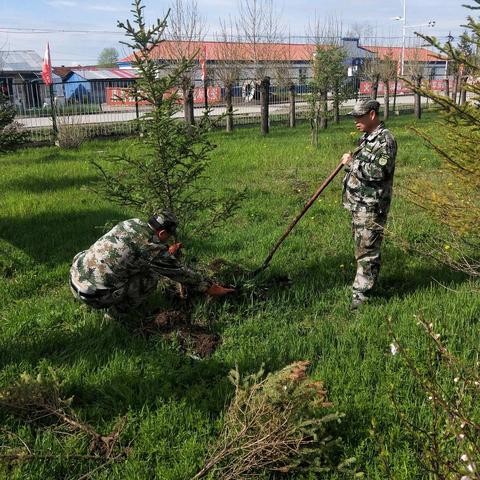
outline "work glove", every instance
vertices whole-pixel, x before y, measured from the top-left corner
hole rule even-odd
[[[212,284],[206,291],[207,294],[213,297],[217,297],[224,296],[231,293],[235,292],[235,289],[231,288],[227,288],[222,286],[218,284]]]
[[[180,250],[183,246],[183,244],[181,243],[173,243],[168,249],[168,253],[173,256],[178,257],[180,254]]]

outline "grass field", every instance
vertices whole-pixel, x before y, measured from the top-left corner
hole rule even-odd
[[[421,362],[426,342],[414,314],[434,323],[452,350],[471,362],[478,355],[480,299],[477,284],[426,259],[403,251],[395,242],[387,239],[383,247],[383,264],[378,289],[372,302],[355,315],[349,311],[350,285],[354,275],[353,250],[349,217],[340,204],[340,179],[335,180],[277,253],[263,280],[280,274],[290,276],[293,285],[272,287],[265,298],[243,297],[216,303],[199,302],[194,311],[198,323],[209,323],[224,339],[211,358],[197,360],[181,352],[178,345],[155,336],[146,339],[132,333],[122,325],[102,322],[102,313],[88,310],[74,302],[66,281],[72,257],[102,235],[104,224],[136,215],[94,196],[86,187],[97,177],[88,160],[127,149],[128,140],[90,141],[78,151],[64,151],[49,147],[24,150],[0,157],[0,388],[13,384],[22,373],[56,372],[64,397],[73,396],[73,409],[100,432],[110,432],[118,419],[127,414],[127,425],[119,442],[132,448],[125,461],[107,464],[87,478],[181,480],[191,478],[202,465],[207,445],[216,438],[221,425],[221,415],[233,392],[226,373],[237,364],[243,373],[255,372],[264,362],[268,371],[305,358],[312,362],[312,377],[324,380],[337,410],[346,413],[340,429],[345,444],[344,457],[357,457],[357,467],[369,479],[385,479],[378,443],[368,434],[374,418],[382,435],[393,477],[399,480],[422,478],[412,448],[388,398],[392,388],[413,418],[429,417],[428,401],[398,357],[390,355],[387,319],[391,318],[397,335]],[[196,238],[187,243],[188,254],[205,262],[220,257],[253,269],[261,264],[270,247],[311,194],[354,143],[353,125],[347,120],[321,134],[319,149],[311,148],[306,125],[293,130],[276,126],[267,138],[260,137],[257,128],[239,129],[232,134],[213,133],[217,147],[210,172],[212,188],[247,187],[248,196],[235,218],[219,230],[212,239]],[[87,452],[86,436],[57,434],[53,427],[39,428],[0,410],[0,446],[21,444],[20,437],[34,453],[55,456],[47,461],[41,459],[0,466],[0,478],[31,480],[79,478],[97,466],[94,461],[67,459],[70,454]],[[406,127],[414,121],[405,115],[388,123],[399,143],[396,179],[397,193],[416,178],[419,172],[430,172],[433,177],[440,163]],[[397,195],[393,202],[389,228],[408,240],[418,241],[439,229],[426,215]],[[433,118],[427,114],[420,123],[428,127]]]

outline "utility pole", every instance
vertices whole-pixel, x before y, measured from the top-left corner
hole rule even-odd
[[[405,49],[406,29],[406,0],[403,0],[403,14],[402,41],[401,62],[401,76],[405,75],[404,74]]]
[[[429,21],[428,23],[416,25],[406,25],[406,0],[403,0],[403,17],[398,16],[391,19],[399,21],[402,20],[402,44],[400,66],[400,75],[403,76],[404,74],[405,56],[406,28],[424,27],[425,26],[430,27],[434,27],[436,23],[434,20]]]

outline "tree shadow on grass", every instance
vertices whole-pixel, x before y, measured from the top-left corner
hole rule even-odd
[[[39,263],[55,266],[64,262],[70,262],[76,253],[87,248],[99,238],[105,231],[104,226],[109,222],[120,219],[125,215],[119,210],[105,208],[94,210],[82,210],[63,213],[45,213],[32,215],[27,218],[6,217],[0,218],[0,236],[17,248],[21,250]]]
[[[66,176],[45,178],[41,178],[34,176],[26,176],[12,180],[4,185],[5,190],[18,190],[31,192],[36,194],[71,188],[79,188],[84,185],[98,180],[98,177],[92,175],[92,176],[83,177],[75,176]]]
[[[228,367],[215,358],[198,360],[177,351],[172,343],[166,342],[157,337],[146,339],[133,335],[119,324],[104,324],[91,322],[72,332],[58,329],[43,330],[40,335],[23,336],[19,342],[6,345],[0,351],[0,365],[3,369],[22,364],[22,369],[35,369],[46,358],[49,366],[60,372],[81,370],[85,374],[77,377],[74,372],[62,387],[64,397],[75,396],[74,406],[90,409],[99,417],[105,420],[123,415],[129,410],[140,410],[145,407],[152,407],[160,400],[185,400],[196,408],[209,414],[218,414],[223,408],[228,394],[232,390],[227,379]]]
[[[465,274],[453,270],[442,264],[425,260],[419,265],[410,267],[397,261],[403,257],[400,250],[393,252],[393,255],[384,255],[378,282],[373,293],[374,297],[382,298],[403,297],[407,296],[418,290],[429,288],[432,284],[459,285],[468,281],[469,277]],[[301,265],[297,263],[290,266],[287,272],[294,284],[313,285],[318,285],[319,292],[323,292],[344,286],[349,287],[353,282],[355,275],[355,265],[352,265],[354,255],[341,254],[327,257],[318,262]]]
[[[78,161],[78,152],[61,150],[55,147],[44,147],[46,148],[35,149],[33,152],[29,149],[15,153],[11,153],[7,156],[0,159],[0,166],[20,166],[24,168],[35,165],[41,165],[64,161]]]

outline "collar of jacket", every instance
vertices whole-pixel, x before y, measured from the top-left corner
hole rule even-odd
[[[370,133],[366,133],[363,135],[362,142],[370,142],[374,140],[380,133],[384,128],[385,130],[385,126],[383,121],[381,121],[377,128],[373,131]]]

